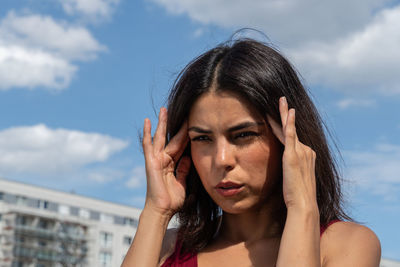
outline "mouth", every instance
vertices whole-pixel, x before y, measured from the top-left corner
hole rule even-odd
[[[216,187],[217,192],[224,197],[230,197],[235,195],[239,193],[244,189],[243,184],[239,184],[232,182],[220,182]]]

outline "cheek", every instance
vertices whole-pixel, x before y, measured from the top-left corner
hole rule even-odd
[[[191,158],[196,169],[197,171],[199,164],[199,163],[201,160],[201,158],[198,150],[192,143],[191,147],[191,151],[190,149],[191,154]]]
[[[263,174],[264,179],[268,180],[268,183],[276,181],[276,180],[279,175],[279,171],[281,168],[281,161],[282,155],[280,151],[280,147],[278,143],[273,141],[268,144],[269,145],[259,146],[258,151],[253,153],[254,158],[253,161],[255,166],[253,166],[254,169],[258,169],[259,172]]]
[[[256,143],[250,148],[246,150],[242,151],[241,164],[247,173],[249,173],[252,178],[263,184],[266,180],[274,180],[278,173],[280,161],[280,155],[278,147],[275,142],[259,142],[261,143]]]
[[[266,174],[267,170],[268,162],[269,162],[270,154],[269,148],[263,148],[259,146],[255,146],[254,148],[246,151],[243,151],[242,157],[242,161],[246,169],[250,171],[254,172],[258,174]]]

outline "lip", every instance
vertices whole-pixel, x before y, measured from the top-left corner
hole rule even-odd
[[[244,189],[243,184],[239,184],[234,182],[228,181],[224,182],[220,182],[220,183],[216,185],[216,191],[224,197],[230,197],[235,195],[239,193]]]

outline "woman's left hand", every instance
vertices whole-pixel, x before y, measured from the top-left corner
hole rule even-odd
[[[316,153],[309,147],[300,142],[296,133],[295,120],[295,109],[289,109],[285,96],[279,99],[279,107],[282,124],[282,127],[278,123],[268,116],[268,121],[273,131],[276,136],[284,146],[284,151],[282,160],[283,174],[283,197],[288,211],[293,210],[304,210],[308,211],[318,209],[316,198],[316,186],[315,167]]]

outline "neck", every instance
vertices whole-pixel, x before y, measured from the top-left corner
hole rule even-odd
[[[220,237],[229,242],[234,243],[244,242],[249,243],[255,242],[264,239],[276,238],[281,236],[281,227],[279,221],[274,213],[274,209],[269,206],[265,206],[261,208],[253,211],[249,211],[239,214],[235,214],[223,213],[220,231]]]

